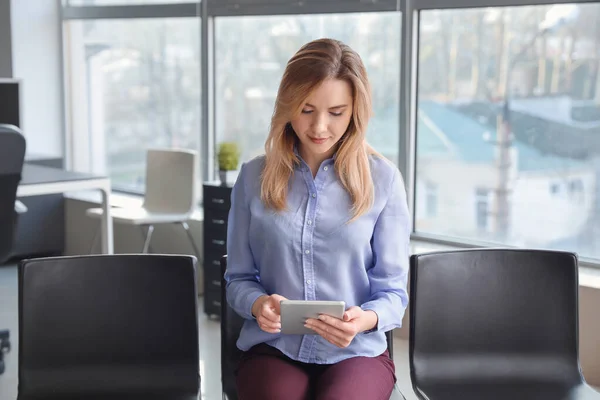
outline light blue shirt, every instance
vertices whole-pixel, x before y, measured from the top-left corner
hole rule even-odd
[[[372,155],[370,161],[374,187],[374,204],[370,210],[351,223],[351,199],[336,175],[333,158],[323,161],[314,179],[309,167],[303,162],[297,166],[291,178],[287,199],[288,209],[283,212],[276,212],[265,207],[260,198],[260,177],[264,163],[264,157],[258,157],[242,165],[240,173],[232,191],[227,240],[228,264],[225,277],[228,303],[245,320],[237,345],[243,351],[264,342],[278,349],[290,358],[307,363],[330,364],[355,356],[378,356],[387,349],[385,332],[400,327],[408,301],[406,288],[408,271],[410,223],[405,189],[398,169],[388,161]],[[347,348],[339,348],[317,335],[291,335],[266,333],[260,329],[251,311],[252,305],[258,297],[265,294],[278,294],[292,300],[327,300],[344,301],[347,307],[356,306],[378,313],[378,323],[376,329],[358,334]]]

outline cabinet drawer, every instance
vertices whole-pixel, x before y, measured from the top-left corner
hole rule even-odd
[[[220,317],[221,313],[221,306],[222,308],[220,294],[221,293],[212,291],[214,292],[206,292],[204,299],[204,310],[207,315],[214,315]]]
[[[217,238],[208,236],[204,236],[204,244],[205,254],[210,254],[208,253],[216,254],[220,257],[226,254],[227,250],[226,242],[225,238]]]
[[[206,265],[204,269],[204,275],[205,293],[211,291],[217,291],[220,293],[222,289],[222,279],[220,267],[212,265]]]
[[[220,211],[212,210],[209,212],[205,212],[204,221],[204,227],[205,237],[208,236],[219,239],[226,239],[227,233],[227,224],[228,212],[219,210]]]
[[[230,206],[231,188],[227,187],[214,186],[210,185],[205,185],[204,187],[203,200],[205,209],[213,209],[218,210],[229,211]]]
[[[208,269],[215,269],[220,271],[220,259],[222,255],[219,255],[214,253],[210,253],[206,252],[205,254],[204,267],[205,271]]]

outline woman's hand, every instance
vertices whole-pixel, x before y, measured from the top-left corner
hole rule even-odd
[[[370,310],[364,311],[360,307],[354,306],[345,311],[343,319],[340,319],[325,315],[320,315],[318,319],[307,319],[305,326],[311,329],[331,343],[341,348],[348,347],[354,338],[358,333],[372,329],[377,326],[378,318],[376,313]]]
[[[254,303],[252,307],[252,313],[257,320],[258,325],[260,329],[268,333],[279,333],[281,329],[280,304],[280,300],[287,300],[285,297],[275,294],[269,296],[265,295],[258,298]]]

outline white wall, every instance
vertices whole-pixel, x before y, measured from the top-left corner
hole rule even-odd
[[[568,238],[581,231],[593,213],[595,186],[594,170],[590,169],[560,173],[558,171],[554,177],[549,177],[549,172],[521,174],[515,183],[511,211],[512,226],[518,226],[519,229],[513,232],[515,244],[532,247],[543,246],[548,243]],[[579,193],[569,193],[568,182],[573,179],[580,179],[583,184],[583,191]],[[558,194],[551,194],[550,187],[553,183],[561,186]]]
[[[437,215],[431,219],[421,215],[417,216],[416,225],[419,231],[432,231],[460,237],[477,237],[480,233],[477,229],[476,196],[476,188],[492,188],[495,177],[494,168],[490,165],[480,165],[466,164],[462,161],[450,160],[432,160],[418,163],[418,180],[431,182],[437,186],[438,201],[437,206]],[[490,230],[493,230],[493,218],[490,217],[489,222]],[[417,191],[418,198],[425,194]],[[421,204],[423,200],[417,199],[417,203]],[[494,206],[490,203],[490,209]]]
[[[23,89],[23,132],[27,140],[27,154],[39,154],[57,157],[63,156],[63,111],[61,91],[62,91],[60,20],[60,5],[58,0],[0,0],[0,16],[5,2],[10,1],[10,9],[12,24],[12,55],[13,77],[22,79]],[[2,35],[0,35],[0,50],[2,50]]]
[[[593,199],[595,191],[595,181],[593,168],[583,168],[569,171],[556,171],[552,176],[548,171],[528,173],[520,173],[511,179],[512,190],[510,210],[511,226],[515,227],[511,232],[510,242],[515,245],[534,247],[570,237],[581,231],[593,212]],[[418,168],[417,215],[416,226],[420,232],[437,232],[452,236],[485,239],[494,238],[494,215],[489,215],[487,232],[480,232],[477,227],[476,188],[492,188],[497,175],[494,166],[485,164],[469,164],[451,159],[445,160],[438,159],[419,163]],[[429,182],[437,186],[437,215],[432,217],[426,215],[425,182]],[[583,184],[583,192],[576,194],[569,194],[568,182],[573,179],[580,179]],[[561,193],[551,194],[550,187],[552,183],[561,184]],[[489,198],[489,211],[494,212],[494,197],[492,192]],[[489,233],[490,238],[484,237]]]

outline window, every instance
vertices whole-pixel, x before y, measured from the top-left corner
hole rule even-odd
[[[374,117],[370,122],[367,136],[369,143],[392,161],[398,162],[399,133],[400,23],[400,13],[366,13],[289,16],[222,17],[215,19],[216,105],[216,144],[222,141],[234,141],[240,144],[243,162],[263,153],[279,82],[287,62],[302,45],[311,40],[322,37],[330,37],[338,39],[353,47],[361,56],[366,66],[373,90]]]
[[[427,216],[431,218],[437,216],[437,204],[438,200],[437,185],[431,183],[427,183],[426,188],[426,200]]]
[[[156,4],[186,3],[194,3],[199,2],[198,0],[194,1],[195,0],[62,0],[71,6],[96,6],[119,5],[133,5]]]
[[[145,152],[150,148],[183,148],[198,149],[200,138],[200,22],[198,18],[158,18],[149,19],[72,21],[66,24],[68,74],[71,96],[71,127],[73,134],[73,169],[110,175],[114,188],[134,192],[144,192]]]
[[[481,229],[489,230],[484,240],[494,243],[575,251],[585,257],[600,258],[600,222],[600,199],[596,196],[600,177],[600,89],[600,3],[420,11],[418,103],[416,142],[416,179],[425,176],[438,182],[453,182],[454,190],[440,193],[439,203],[444,205],[444,213],[432,223],[415,223],[416,231],[453,240],[479,240]],[[476,218],[463,218],[463,210],[471,208],[472,193],[476,193]],[[558,181],[565,190],[578,192],[581,196],[561,196]],[[489,206],[483,192],[480,187],[487,187],[493,195]]]

